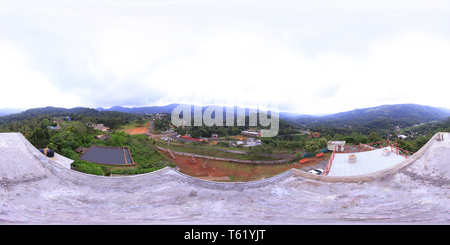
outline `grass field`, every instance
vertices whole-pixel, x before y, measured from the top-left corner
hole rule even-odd
[[[247,148],[242,148],[232,147],[216,146],[204,145],[206,146],[202,146],[202,147],[212,149],[221,149],[230,150],[246,152],[249,149]],[[187,145],[191,145],[189,144],[184,144]]]
[[[257,160],[262,161],[273,160],[277,160],[281,158],[271,157],[259,156],[245,155],[235,154],[226,152],[216,151],[210,148],[211,147],[197,148],[191,148],[175,145],[170,145],[170,149],[174,151],[189,153],[215,157],[226,158],[234,159],[247,160]],[[167,143],[156,141],[155,145],[160,147],[167,148]]]
[[[134,123],[129,123],[131,124],[127,124],[119,127],[114,131],[122,131],[131,130],[139,128],[139,126]],[[147,128],[148,126],[148,122],[144,124],[143,127]]]

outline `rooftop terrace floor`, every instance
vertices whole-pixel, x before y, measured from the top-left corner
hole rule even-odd
[[[396,154],[392,152],[387,156],[382,155],[382,149],[378,149],[372,151],[349,153],[336,153],[329,172],[327,176],[352,176],[368,174],[374,173],[388,168],[398,164],[406,159],[405,158]],[[348,161],[350,153],[356,155],[356,163],[349,163]],[[390,147],[386,147],[386,148],[390,150]]]

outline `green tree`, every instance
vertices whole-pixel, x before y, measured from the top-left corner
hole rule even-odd
[[[178,131],[178,134],[183,135],[185,135],[187,131],[188,130],[181,128],[183,127],[178,127],[176,130],[177,133]]]
[[[50,125],[50,123],[48,119],[46,117],[44,120],[43,118],[42,124],[45,128],[46,127]]]
[[[312,140],[307,142],[306,143],[305,147],[304,147],[306,152],[311,154],[315,154],[315,152],[317,152],[319,148],[317,144],[313,141]]]
[[[26,125],[25,125],[21,127],[19,131],[19,132],[27,138],[29,138],[27,137],[31,134],[31,130],[30,127],[29,127]]]
[[[144,119],[140,119],[135,121],[136,126],[141,127],[146,123],[146,120]]]
[[[372,131],[368,137],[368,142],[372,143],[381,141],[381,137],[375,132]]]
[[[403,140],[397,139],[394,141],[397,142],[399,148],[409,151],[413,152],[414,150],[414,148],[412,144]]]
[[[69,125],[64,131],[66,131],[70,132],[74,134],[78,132],[77,131],[76,129],[73,125]]]
[[[126,135],[124,131],[120,131],[122,132],[117,132],[111,135],[113,137],[111,138],[110,138],[112,147],[113,146],[123,146],[125,143],[126,139]]]
[[[327,146],[328,140],[324,137],[322,137],[318,140],[317,145],[318,143],[318,148],[321,149],[326,148]]]
[[[37,148],[45,148],[49,142],[50,138],[50,135],[47,129],[43,129],[39,127],[35,127],[33,131],[29,136],[28,140],[31,144]]]
[[[62,149],[65,148],[71,149],[76,147],[76,142],[77,142],[76,138],[72,132],[68,131],[58,131],[50,138],[50,142],[56,149],[58,153],[61,153]]]
[[[368,140],[368,138],[362,135],[358,135],[355,139],[355,141],[359,143],[366,144]]]
[[[190,137],[197,138],[201,137],[201,133],[200,132],[196,130],[192,130],[190,134],[192,136]]]
[[[303,153],[301,152],[297,152],[299,153],[296,153],[295,161],[296,161],[300,160],[304,158],[303,155]]]
[[[420,136],[416,138],[415,139],[413,144],[414,146],[414,151],[418,151],[421,148],[431,139],[432,135],[431,134],[429,135],[424,136]]]
[[[333,140],[343,140],[344,138],[344,136],[339,134],[340,133],[336,133],[333,138]]]

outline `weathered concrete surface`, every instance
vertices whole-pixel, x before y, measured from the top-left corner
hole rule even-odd
[[[42,178],[46,177],[44,169],[39,165],[35,163],[41,161],[47,157],[41,153],[41,154],[37,156],[32,154],[28,149],[24,143],[21,135],[13,133],[9,134],[2,134],[2,137],[0,139],[0,158],[2,163],[0,165],[0,181],[4,182],[7,181],[16,181],[33,179],[38,178]]]
[[[54,153],[54,157],[51,157],[50,159],[60,165],[68,169],[70,169],[71,164],[75,161],[74,160],[67,158],[57,153]]]
[[[22,161],[22,168],[12,165],[8,155],[0,145],[0,175],[4,175],[8,180],[21,180],[0,182],[0,223],[67,224],[262,224],[358,224],[381,223],[448,224],[450,220],[450,185],[445,180],[448,167],[438,161],[421,162],[427,156],[433,156],[435,150],[443,146],[446,142],[437,142],[433,139],[422,149],[417,158],[404,162],[397,168],[384,172],[382,176],[376,175],[359,180],[355,179],[345,182],[341,180],[323,181],[313,180],[316,176],[291,170],[275,177],[257,181],[236,183],[222,183],[197,179],[166,168],[149,174],[121,177],[92,176],[67,169],[46,158],[39,157],[39,152],[19,134],[11,134],[23,139],[23,147],[15,145],[27,161]],[[420,172],[423,164],[435,169],[435,176]],[[1,139],[15,136],[0,134]],[[41,179],[27,177],[32,173]],[[446,148],[439,151],[450,150]]]

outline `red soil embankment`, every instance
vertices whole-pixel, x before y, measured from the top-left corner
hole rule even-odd
[[[135,129],[125,130],[125,133],[128,134],[132,135],[136,134],[140,134],[144,133],[148,131],[148,123],[144,126],[146,127],[139,127]]]
[[[181,172],[190,176],[196,177],[231,177],[235,181],[249,181],[261,179],[280,174],[292,168],[301,169],[305,165],[295,164],[286,164],[274,166],[253,166],[244,164],[221,161],[211,159],[197,158],[195,163],[190,162],[191,156],[175,155],[176,159],[172,159],[169,153],[163,153],[171,161],[180,168]],[[220,180],[216,178],[213,178],[210,180]]]

